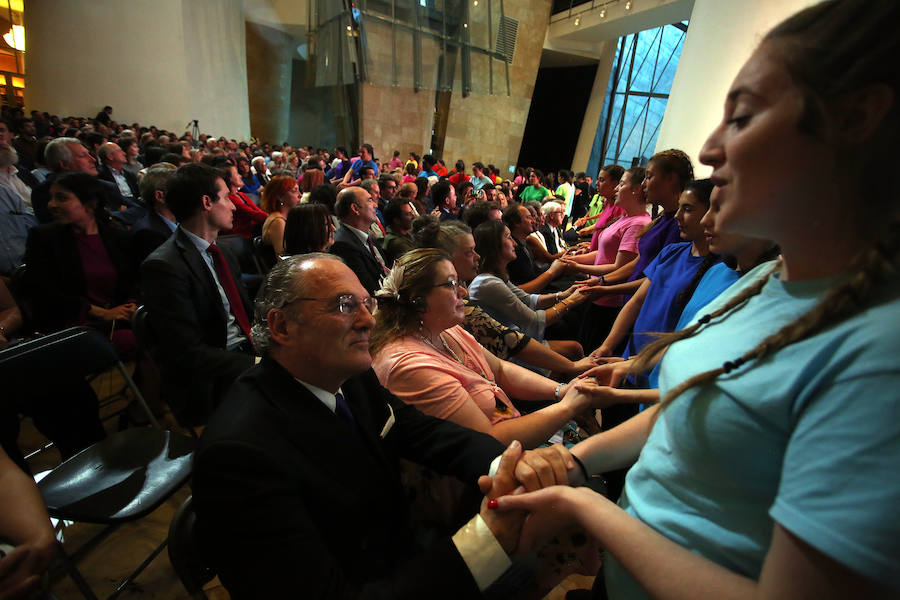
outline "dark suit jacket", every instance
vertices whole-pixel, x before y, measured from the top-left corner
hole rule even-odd
[[[558,253],[560,250],[556,244],[556,240],[552,233],[550,225],[544,224],[538,230],[543,237],[546,243],[548,253],[552,255]],[[560,233],[560,237],[562,240],[562,233]]]
[[[426,415],[398,400],[380,385],[372,369],[345,382],[342,388],[358,427],[338,418],[274,360],[267,359],[240,377],[204,431],[194,459],[193,492],[202,547],[234,600],[263,598],[469,598],[482,596],[451,540],[445,538],[423,549],[413,539],[406,500],[400,482],[398,459],[402,457],[471,483],[487,471],[490,462],[504,447],[493,438]],[[396,421],[383,440],[379,436],[390,415],[390,405]]]
[[[131,231],[133,238],[133,245],[135,253],[139,263],[141,262],[172,235],[172,231],[161,216],[157,213],[153,211],[149,211],[145,216],[133,225]]]
[[[155,357],[161,368],[166,397],[175,414],[185,424],[203,424],[232,382],[254,362],[250,354],[225,350],[227,316],[212,275],[196,247],[180,228],[141,264],[141,275],[144,303],[149,313],[149,326],[157,345]],[[241,296],[243,306],[235,307],[251,313],[251,305],[240,277],[239,261],[225,248],[221,248],[236,286]]]
[[[32,228],[28,235],[24,260],[27,266],[25,278],[27,294],[39,330],[47,332],[86,322],[90,304],[86,296],[85,276],[72,228],[67,225],[53,223]],[[137,298],[137,285],[138,266],[134,259],[129,237],[126,232],[104,225],[99,225],[99,233],[117,273],[116,287],[112,305],[118,305]]]
[[[516,245],[516,258],[507,265],[507,272],[511,281],[517,285],[531,281],[540,275],[540,271],[535,264],[533,255],[525,243],[513,238]]]
[[[125,178],[128,185],[132,193],[132,197],[136,202],[140,201],[140,195],[138,181],[134,173],[123,169],[122,174]],[[99,178],[112,183],[119,189],[111,170],[107,165],[101,164],[98,168],[98,174]]]
[[[338,256],[354,271],[364,288],[373,296],[380,287],[381,280],[384,276],[384,272],[378,262],[372,255],[369,249],[359,238],[355,233],[342,224],[334,234],[334,243],[330,248],[329,252]]]

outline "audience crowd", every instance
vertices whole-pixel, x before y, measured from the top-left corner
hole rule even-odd
[[[328,149],[172,133],[137,123],[117,123],[110,106],[91,119],[4,108],[0,127],[0,347],[79,324],[104,331],[123,360],[135,360],[140,345],[151,355],[162,392],[153,409],[202,434],[195,457],[194,494],[201,552],[235,599],[299,593],[313,597],[517,597],[550,587],[573,568],[555,568],[556,580],[524,557],[558,541],[568,526],[606,550],[593,597],[631,598],[810,597],[887,597],[900,591],[900,531],[891,516],[898,502],[897,343],[885,325],[898,319],[896,174],[863,175],[896,139],[898,118],[896,3],[831,0],[802,11],[772,30],[740,71],[725,102],[725,116],[706,142],[699,159],[714,169],[710,179],[695,179],[691,158],[676,148],[655,153],[644,166],[606,164],[595,173],[520,168],[508,179],[493,165],[418,154],[372,144]],[[19,414],[29,414],[66,456],[102,437],[93,390],[73,380],[65,409],[59,382],[5,382],[0,476],[23,491],[15,499],[0,485],[0,500],[12,506],[38,505],[39,497],[11,470],[27,468],[16,446]],[[0,558],[0,585],[12,581],[27,594],[54,555],[40,507],[31,506],[2,538],[37,550],[32,562]],[[428,468],[430,486],[449,491],[441,519],[417,518],[426,493],[410,493],[411,472],[400,459]],[[137,340],[130,321],[141,305],[148,332]],[[150,379],[138,362],[139,384]]]

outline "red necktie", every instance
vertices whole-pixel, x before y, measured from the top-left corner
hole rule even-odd
[[[369,247],[370,251],[383,270],[385,275],[389,275],[390,271],[387,267],[380,255],[372,240],[371,235],[367,236],[367,243]]]
[[[244,335],[249,339],[250,337],[250,323],[238,291],[233,279],[229,268],[220,249],[213,243],[207,248],[213,260],[215,272],[224,291],[230,305],[231,311]]]

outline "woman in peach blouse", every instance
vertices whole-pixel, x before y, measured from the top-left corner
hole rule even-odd
[[[416,249],[401,257],[377,294],[376,326],[369,341],[374,360],[373,366],[382,384],[403,401],[415,405],[425,413],[492,435],[503,443],[519,440],[525,448],[533,448],[545,442],[577,416],[598,407],[574,385],[559,383],[493,356],[460,326],[466,316],[463,301],[464,288],[460,287],[453,264],[443,251],[433,249]],[[558,400],[545,408],[523,415],[512,404],[507,393],[521,401]]]

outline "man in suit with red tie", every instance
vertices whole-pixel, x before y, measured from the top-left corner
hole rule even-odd
[[[233,381],[254,362],[249,340],[251,304],[241,280],[238,260],[226,249],[220,249],[215,243],[219,233],[232,228],[234,207],[223,172],[200,163],[190,163],[179,168],[167,185],[166,203],[180,224],[171,237],[146,258],[141,267],[143,295],[149,315],[149,326],[157,347],[156,359],[162,371],[165,397],[179,421],[186,426],[203,424]]]
[[[372,198],[371,193],[360,187],[349,187],[342,190],[338,195],[334,210],[342,224],[334,234],[334,243],[330,249],[331,253],[340,257],[356,274],[366,291],[373,296],[380,287],[381,279],[390,272],[370,233],[370,228],[377,219],[377,200]]]

